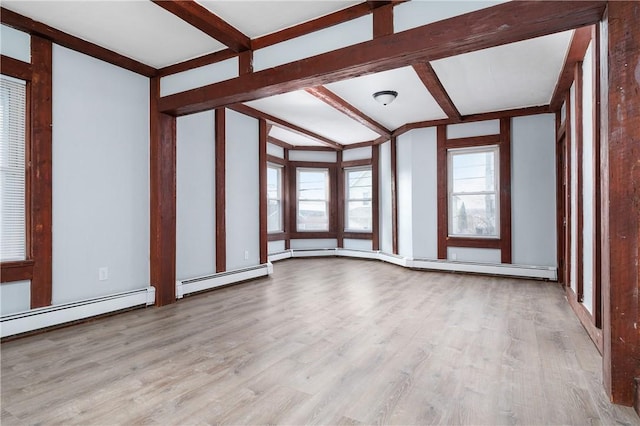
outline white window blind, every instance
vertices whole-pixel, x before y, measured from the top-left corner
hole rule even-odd
[[[24,260],[26,256],[25,196],[25,127],[26,105],[26,86],[25,82],[4,76],[0,76],[0,192],[1,196],[0,217],[0,261],[7,261]]]

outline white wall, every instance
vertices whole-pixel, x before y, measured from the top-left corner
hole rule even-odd
[[[24,62],[31,63],[30,40],[30,35],[26,33],[4,25],[0,25],[0,52],[4,55]]]
[[[180,280],[204,276],[215,273],[215,131],[213,110],[177,118],[177,170],[176,219],[176,278]]]
[[[437,259],[437,141],[436,128],[413,129],[410,133],[413,145],[412,154],[413,168],[412,179],[413,192],[412,208],[413,259]]]
[[[350,161],[355,160],[368,159],[372,158],[372,149],[379,149],[376,147],[361,147],[359,148],[347,149],[343,150],[342,155],[342,161]]]
[[[289,150],[289,161],[299,161],[322,162],[337,162],[337,155],[335,151],[317,151],[295,150]]]
[[[14,313],[28,311],[30,308],[30,281],[18,281],[14,282],[1,283],[0,287],[0,314],[2,316]]]
[[[317,55],[372,39],[372,15],[370,14],[340,24],[260,49],[254,52],[253,60],[254,70],[258,71]]]
[[[520,117],[512,119],[512,145],[511,149],[512,163],[512,263],[522,265],[549,266],[557,266],[557,254],[555,150],[555,114],[543,114],[532,116]]]
[[[147,287],[149,283],[149,84],[147,78],[65,48],[55,45],[53,51],[53,303],[58,304]],[[98,281],[99,267],[108,267],[108,281]]]
[[[259,166],[258,147],[259,137],[258,120],[231,110],[226,110],[226,244],[226,250],[227,270],[231,270],[259,264]]]
[[[391,189],[392,185],[391,168],[391,141],[380,145],[379,172],[379,224],[380,250],[385,253],[392,253],[393,249],[392,242],[392,206]]]
[[[192,69],[179,73],[166,76],[161,78],[161,96],[165,96],[230,79],[238,77],[239,73],[239,62],[237,57],[229,59],[204,66]]]
[[[397,146],[396,151],[396,155],[397,165],[396,169],[397,177],[397,220],[398,224],[397,228],[398,254],[404,257],[413,258],[413,211],[412,207],[413,197],[413,186],[412,182],[413,164],[413,155],[412,151],[413,147],[413,141],[410,133],[406,133],[399,136],[396,141]]]
[[[438,21],[453,17],[498,4],[505,1],[482,1],[478,0],[470,1],[435,1],[418,1],[408,2],[400,4],[394,8],[394,28],[395,32],[399,32]]]

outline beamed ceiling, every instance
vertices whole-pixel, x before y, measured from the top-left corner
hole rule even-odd
[[[271,141],[285,146],[342,148],[351,145],[381,142],[408,129],[431,123],[456,122],[475,119],[487,113],[506,110],[549,111],[549,105],[557,106],[572,46],[584,39],[585,29],[574,30],[579,24],[558,25],[545,29],[539,26],[526,33],[517,29],[519,16],[508,16],[504,1],[423,1],[418,3],[379,1],[155,1],[7,1],[2,2],[2,22],[10,26],[48,36],[58,43],[81,51],[91,50],[96,56],[148,76],[166,75],[237,56],[249,73],[234,79],[162,98],[159,107],[167,112],[180,115],[227,105],[240,112],[267,119]],[[245,58],[253,51],[358,18],[372,15],[373,39],[357,45],[361,58],[344,58],[343,54],[356,52],[351,47],[300,61],[299,70],[288,64],[252,73]],[[485,41],[467,41],[448,46],[445,39],[451,31],[466,37],[476,29],[492,34],[502,31],[500,37],[485,37]],[[390,105],[382,106],[371,95],[379,90],[395,90],[399,97]],[[389,35],[394,27],[401,36],[383,48],[377,40]],[[501,24],[489,30],[473,19],[477,10],[492,25]],[[554,7],[551,2],[525,5],[531,8]],[[344,72],[332,68],[327,63],[344,64]],[[294,74],[295,83],[278,80]],[[381,50],[390,59],[381,60]],[[422,30],[426,24],[432,32]]]

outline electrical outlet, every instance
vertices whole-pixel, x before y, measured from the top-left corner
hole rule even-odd
[[[247,250],[245,250],[244,255],[244,260],[248,260],[249,258],[249,251]]]
[[[98,270],[98,276],[99,281],[103,281],[108,280],[108,268],[106,267],[100,267]]]

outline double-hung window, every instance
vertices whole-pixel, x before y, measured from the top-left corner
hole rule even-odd
[[[26,112],[26,82],[1,75],[0,80],[0,194],[1,198],[0,213],[0,261],[17,261],[26,259],[26,216],[25,193],[25,134]]]
[[[449,236],[455,237],[490,238],[499,238],[499,169],[498,165],[499,157],[499,146],[487,146],[470,148],[452,149],[448,151],[448,166],[449,174],[448,179],[449,205],[448,212]]]
[[[316,231],[329,231],[329,202],[330,198],[329,183],[329,170],[321,168],[296,168],[297,206],[297,231],[301,232]]]
[[[372,228],[372,169],[370,166],[362,168],[345,169],[345,193],[346,197],[345,220],[345,230],[359,232],[371,232]]]
[[[283,223],[282,183],[283,167],[275,165],[269,164],[267,168],[267,230],[269,233],[284,232]]]

